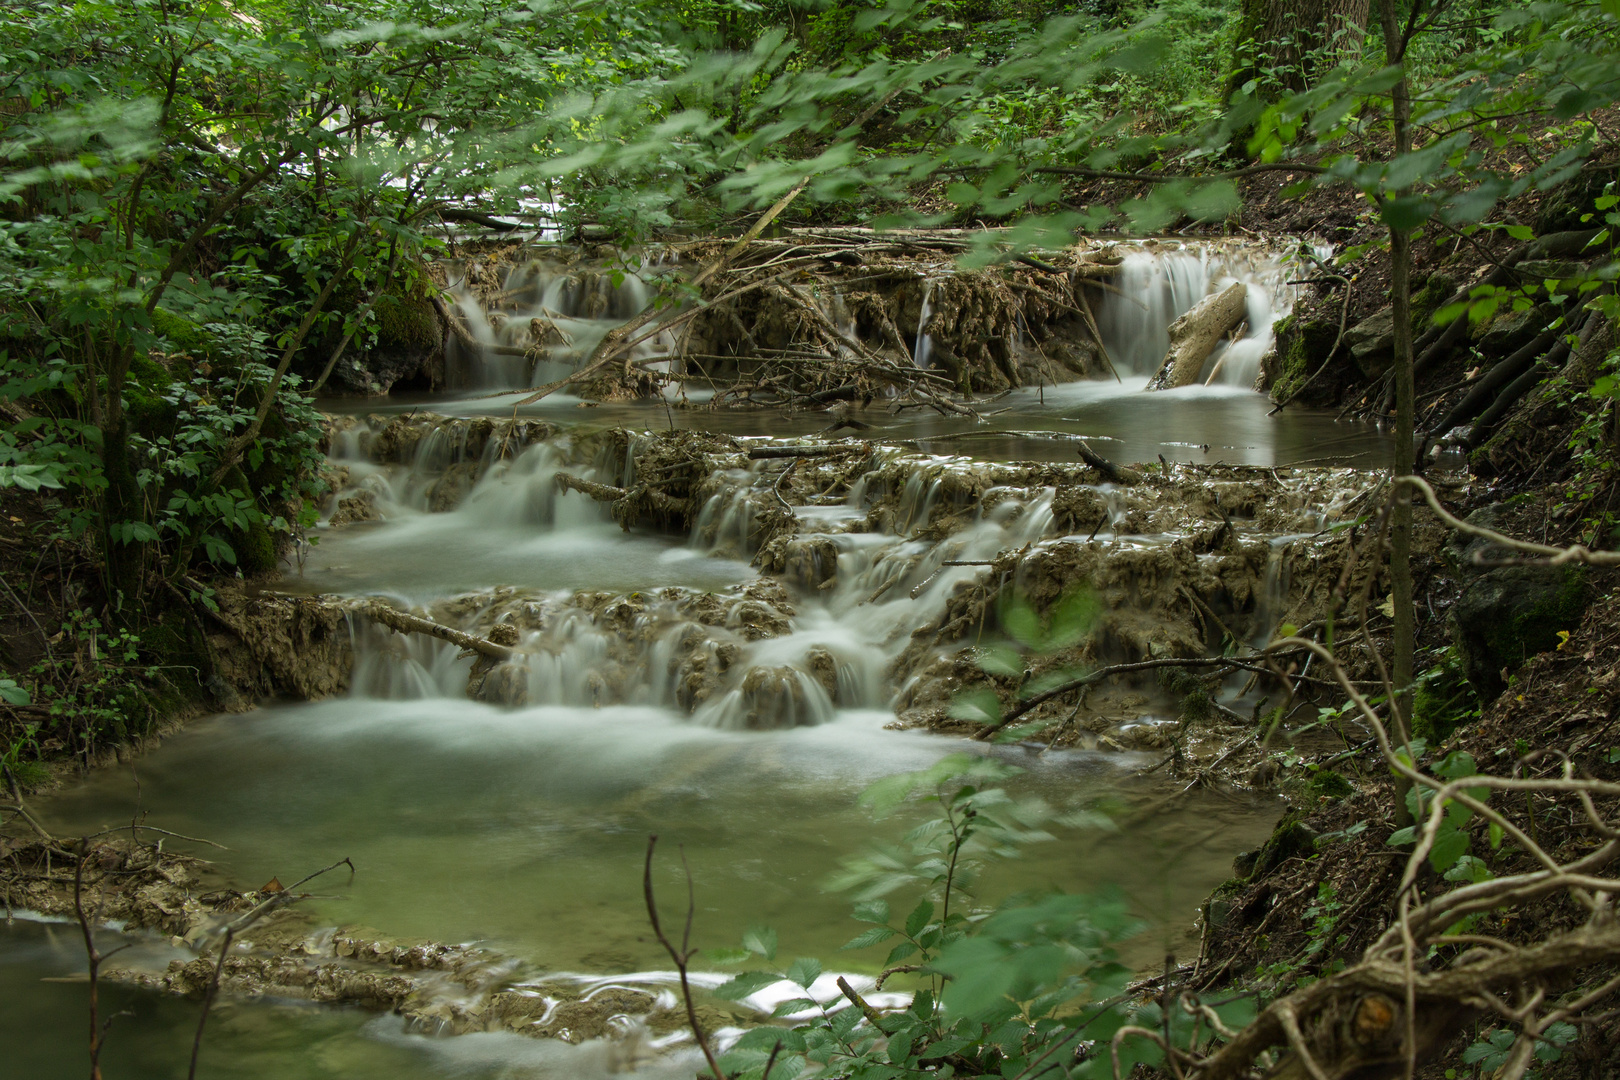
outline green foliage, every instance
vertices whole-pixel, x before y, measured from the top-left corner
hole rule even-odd
[[[1440,651],[1438,661],[1417,676],[1413,696],[1412,733],[1432,745],[1438,745],[1449,739],[1458,726],[1479,716],[1479,702],[1472,685],[1468,682],[1461,657],[1452,645]]]
[[[883,813],[916,796],[935,807],[937,816],[912,834],[932,839],[923,849],[862,864],[841,883],[862,890],[853,917],[867,926],[844,947],[850,951],[886,947],[885,968],[918,986],[909,1007],[868,1021],[860,1009],[811,989],[824,970],[820,962],[800,958],[785,968],[761,968],[741,974],[715,991],[722,998],[738,1000],[786,978],[805,992],[777,1005],[776,1017],[810,1018],[787,1026],[765,1026],[744,1034],[720,1060],[729,1075],[757,1079],[774,1053],[783,1075],[811,1077],[893,1077],[908,1072],[1018,1075],[1059,1070],[1070,1077],[1113,1077],[1111,1056],[1087,1051],[1129,1024],[1169,1031],[1177,1046],[1208,1045],[1188,1014],[1178,1009],[1166,1022],[1157,1005],[1130,1001],[1122,994],[1131,972],[1117,960],[1116,948],[1141,928],[1120,896],[1043,893],[1014,897],[993,910],[962,910],[968,898],[962,870],[991,849],[1005,853],[1033,837],[1026,825],[1031,812],[1009,813],[1019,802],[999,788],[979,785],[1008,778],[1016,769],[958,754],[929,769],[878,783],[862,799]],[[775,959],[775,937],[756,929],[727,960]],[[1155,1043],[1129,1038],[1122,1043],[1121,1065],[1159,1064],[1163,1054]],[[1253,1004],[1246,1000],[1211,1005],[1228,1026],[1240,1027],[1253,1017]],[[897,909],[875,894],[906,886],[922,891],[915,904]]]
[[[1428,860],[1433,870],[1451,881],[1472,882],[1487,880],[1493,875],[1484,861],[1470,854],[1472,842],[1467,830],[1475,811],[1463,802],[1449,797],[1440,805],[1440,816],[1434,830],[1428,853]],[[1436,792],[1431,788],[1415,786],[1408,792],[1408,807],[1416,824],[1395,831],[1386,842],[1395,847],[1417,844],[1429,827],[1428,823]],[[1457,750],[1432,766],[1431,772],[1444,780],[1454,781],[1478,774],[1473,756]],[[1462,788],[1462,794],[1481,804],[1489,798],[1489,789],[1484,787]],[[1493,850],[1499,847],[1502,837],[1496,826],[1490,828],[1490,845]]]
[[[33,705],[44,711],[44,719],[18,718],[5,728],[0,761],[21,778],[29,781],[42,775],[37,764],[53,751],[60,751],[88,763],[100,748],[146,733],[153,710],[146,684],[150,668],[141,660],[141,640],[127,629],[106,626],[91,611],[80,609],[71,611],[47,656],[17,678],[0,678],[0,698],[13,705]]]
[[[1492,1028],[1462,1052],[1462,1062],[1473,1065],[1484,1075],[1490,1075],[1500,1070],[1506,1063],[1519,1036],[1513,1030],[1505,1028]],[[1565,1049],[1578,1039],[1579,1031],[1575,1026],[1566,1022],[1557,1022],[1548,1026],[1537,1041],[1533,1052],[1535,1060],[1548,1064],[1561,1060]],[[1532,1079],[1539,1074],[1533,1069],[1525,1071],[1524,1076]]]

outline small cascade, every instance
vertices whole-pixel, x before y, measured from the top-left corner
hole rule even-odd
[[[661,552],[656,571],[673,584],[652,593],[572,587],[506,588],[440,596],[415,595],[392,574],[386,593],[438,621],[481,635],[497,622],[517,629],[518,675],[483,682],[485,699],[507,704],[573,706],[640,705],[679,710],[695,723],[725,729],[804,726],[827,722],[841,709],[885,709],[895,691],[886,671],[917,627],[939,617],[954,589],[978,575],[977,563],[1054,534],[1053,488],[993,488],[978,510],[947,493],[949,472],[960,460],[880,453],[838,499],[790,508],[804,531],[786,536],[787,591],[775,578],[756,578],[742,563],[764,557],[760,544],[779,498],[766,461],[714,471],[684,549],[619,530],[604,505],[556,487],[560,471],[601,484],[629,487],[636,483],[636,450],[644,435],[596,444],[559,434],[513,450],[491,435],[480,449],[469,444],[463,423],[422,433],[403,462],[379,465],[370,458],[385,435],[365,426],[334,435],[334,464],[349,470],[348,493],[367,492],[386,528],[342,539],[345,553],[377,543],[363,563],[385,574],[399,551],[437,550],[443,568],[487,559],[501,580],[518,580],[498,567],[561,555],[575,574],[590,559],[619,562],[609,545]],[[473,660],[433,639],[405,638],[366,627],[355,633],[354,694],[385,699],[464,696]],[[943,540],[921,539],[942,513],[967,517]],[[889,497],[876,515],[873,479],[880,469]],[[719,587],[693,586],[718,570],[732,579]],[[314,562],[339,549],[320,545]]]
[[[1204,367],[1204,384],[1249,387],[1255,386],[1262,358],[1273,343],[1273,325],[1291,311],[1298,287],[1287,283],[1299,275],[1299,256],[1247,245],[1156,245],[1126,253],[1120,266],[1116,289],[1103,300],[1095,316],[1109,353],[1124,370],[1146,379],[1156,373],[1169,347],[1168,326],[1207,297],[1241,281],[1246,287],[1246,316],[1240,339],[1218,346]]]
[[[933,312],[932,305],[933,281],[929,280],[925,285],[921,304],[913,356],[915,367],[929,368],[933,346],[932,340],[927,331]]]
[[[638,315],[650,301],[650,290],[639,273],[618,267],[569,267],[550,260],[536,259],[504,267],[473,262],[449,264],[448,271],[458,314],[477,347],[472,354],[457,340],[451,356],[450,383],[458,389],[509,389],[560,378],[573,371],[611,329]],[[667,351],[671,342],[657,338],[641,348],[643,357]],[[642,272],[657,272],[663,265],[656,261],[641,268]]]

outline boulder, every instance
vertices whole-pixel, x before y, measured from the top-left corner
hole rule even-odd
[[[1394,320],[1392,308],[1387,307],[1346,329],[1343,345],[1349,349],[1352,360],[1368,379],[1383,377],[1394,361]]]
[[[1591,599],[1586,566],[1509,566],[1489,569],[1469,583],[1450,611],[1448,621],[1468,679],[1484,703],[1492,700],[1506,687],[1506,675],[1534,654],[1557,647],[1560,631],[1574,631]]]

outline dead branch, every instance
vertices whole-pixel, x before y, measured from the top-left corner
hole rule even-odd
[[[212,1007],[218,995],[226,962],[237,935],[274,910],[295,903],[305,896],[296,892],[300,886],[341,866],[347,865],[353,874],[355,868],[351,860],[346,858],[304,877],[288,888],[276,891],[245,914],[227,925],[220,943],[218,958],[205,991],[203,1005],[193,1042],[187,1080],[195,1080],[199,1055],[205,1028]]]
[[[694,952],[690,947],[690,937],[695,909],[695,903],[692,894],[692,878],[682,850],[682,862],[688,886],[689,901],[682,944],[678,950],[662,930],[656,903],[652,878],[653,857],[658,838],[655,834],[649,836],[644,868],[644,894],[649,920],[656,937],[676,965],[690,1028],[716,1080],[728,1080],[715,1057],[697,1016],[688,974],[688,964]]]
[[[846,453],[867,451],[869,447],[865,444],[844,444],[827,446],[767,446],[750,448],[747,457],[752,460],[792,458],[806,458],[832,456]]]
[[[1087,465],[1101,473],[1109,481],[1125,486],[1131,486],[1144,482],[1145,477],[1135,470],[1117,465],[1091,450],[1088,444],[1083,440],[1078,443],[1078,455]]]
[[[366,616],[396,632],[423,634],[434,637],[498,661],[510,660],[516,653],[513,648],[444,625],[422,617],[390,607],[381,600],[374,600],[359,608]]]

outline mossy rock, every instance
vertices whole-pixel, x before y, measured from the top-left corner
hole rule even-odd
[[[1446,274],[1435,273],[1429,276],[1422,286],[1411,294],[1410,307],[1414,336],[1420,335],[1428,326],[1433,315],[1440,307],[1456,290],[1456,282]]]
[[[404,349],[429,351],[437,347],[440,341],[440,330],[435,311],[425,294],[414,293],[410,295],[385,294],[379,298],[374,308],[376,320],[378,346]]]
[[[1239,854],[1233,861],[1234,873],[1245,882],[1252,882],[1266,876],[1282,864],[1292,858],[1313,856],[1316,851],[1316,833],[1303,824],[1304,812],[1292,811],[1284,816],[1272,834],[1257,852]]]
[[[1492,701],[1505,687],[1504,671],[1515,669],[1534,654],[1554,648],[1559,642],[1559,632],[1576,629],[1592,597],[1587,568],[1580,566],[1514,566],[1491,569],[1468,584],[1447,617],[1466,677],[1482,701]]]
[[[1354,785],[1340,773],[1327,769],[1315,769],[1306,783],[1306,791],[1316,800],[1326,799],[1335,800],[1346,798],[1354,792]]]
[[[1274,401],[1286,401],[1305,384],[1327,356],[1338,336],[1338,323],[1324,319],[1306,319],[1291,315],[1276,326],[1277,374],[1272,381],[1271,396]],[[1308,386],[1298,398],[1299,403],[1309,406],[1325,406],[1334,399],[1335,391],[1332,382],[1319,379]],[[1343,360],[1342,354],[1335,359]]]
[[[152,314],[154,330],[167,341],[172,353],[185,353],[197,359],[213,358],[213,344],[209,336],[200,325],[187,318],[159,307]]]

